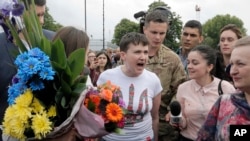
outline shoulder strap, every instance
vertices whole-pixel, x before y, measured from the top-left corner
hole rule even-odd
[[[221,95],[223,94],[222,85],[221,87],[222,80],[223,79],[221,79],[218,86],[218,94]]]

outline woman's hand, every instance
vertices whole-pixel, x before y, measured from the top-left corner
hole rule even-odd
[[[93,69],[97,68],[98,64],[97,58],[94,59],[94,60],[90,62],[90,67],[88,68]]]
[[[183,130],[182,125],[183,117],[181,117],[180,123],[172,123],[170,119],[171,119],[171,113],[169,112],[165,115],[165,119],[167,123],[168,121],[170,125],[181,130]]]
[[[168,122],[170,122],[170,112],[168,112],[165,116],[165,120]]]

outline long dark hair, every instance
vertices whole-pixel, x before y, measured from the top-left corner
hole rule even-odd
[[[107,53],[105,51],[101,51],[96,54],[96,58],[99,58],[97,57],[103,54],[106,56],[107,60],[107,62],[104,68],[104,70],[106,70],[112,68],[112,65],[111,60]],[[99,66],[98,65],[97,70],[99,70]]]
[[[216,50],[216,54],[217,58],[216,59],[216,63],[214,71],[214,76],[223,80],[232,81],[232,78],[230,76],[230,70],[229,71],[228,73],[228,70],[226,70],[231,68],[229,67],[231,66],[225,66],[224,63],[223,57],[222,53],[218,50]]]

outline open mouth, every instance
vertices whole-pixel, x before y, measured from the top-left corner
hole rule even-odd
[[[146,66],[145,65],[145,63],[137,63],[137,66],[142,67]]]
[[[189,47],[192,45],[188,43],[184,43],[184,46]]]

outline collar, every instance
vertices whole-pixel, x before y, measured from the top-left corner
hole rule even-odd
[[[166,62],[164,61],[166,54],[165,56],[165,51],[163,50],[171,50],[162,44],[161,46],[155,55],[156,56],[152,56],[154,57],[148,59],[148,64],[156,63],[158,63],[156,64],[161,63],[159,64],[164,63]]]
[[[192,84],[194,87],[195,92],[201,91],[201,90],[205,92],[203,93],[206,93],[212,89],[214,88],[214,84],[217,88],[216,79],[219,79],[214,77],[213,76],[213,81],[210,83],[204,86],[203,87],[198,84],[195,80],[190,80]]]

